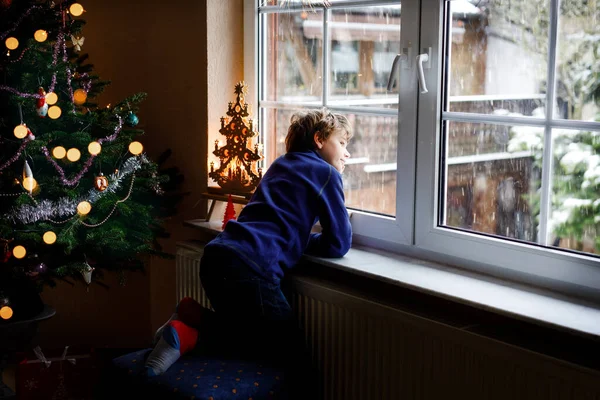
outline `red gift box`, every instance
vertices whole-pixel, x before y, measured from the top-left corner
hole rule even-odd
[[[99,377],[99,372],[92,353],[84,354],[68,354],[68,345],[60,356],[46,357],[38,347],[34,351],[34,355],[29,358],[25,358],[20,361],[16,368],[15,382],[17,399],[21,400],[38,399],[76,400],[92,399],[95,386]],[[54,355],[53,351],[47,355]]]

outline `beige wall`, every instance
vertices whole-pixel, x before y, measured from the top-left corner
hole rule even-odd
[[[150,156],[155,157],[168,147],[174,151],[169,164],[179,167],[185,176],[184,190],[191,193],[183,202],[177,216],[167,223],[173,238],[163,242],[166,251],[174,252],[176,241],[200,237],[198,232],[182,226],[184,220],[204,217],[207,203],[198,201],[206,186],[207,131],[218,131],[220,117],[225,115],[227,103],[234,100],[233,85],[243,78],[243,0],[175,0],[171,2],[149,2],[142,0],[104,0],[81,2],[86,7],[83,52],[88,52],[96,74],[113,82],[98,100],[100,104],[114,103],[138,91],[148,92],[148,98],[141,106],[139,127],[147,133],[140,138]],[[175,265],[173,260],[152,260],[145,273],[128,274],[126,286],[119,286],[117,276],[108,276],[109,289],[93,284],[88,287],[78,283],[75,287],[65,284],[44,291],[43,299],[57,309],[57,315],[40,325],[40,341],[43,346],[82,345],[121,347],[147,345],[154,331],[172,312],[175,300]]]
[[[208,89],[210,94],[208,98],[208,126],[209,130],[208,147],[209,155],[206,165],[208,169],[208,162],[212,160],[218,166],[218,158],[213,155],[214,143],[217,139],[224,143],[224,137],[218,132],[221,126],[220,117],[226,117],[228,103],[235,101],[234,87],[236,83],[244,79],[243,46],[243,0],[208,0],[207,14],[208,28],[207,36],[208,58]],[[215,183],[211,180],[208,184],[214,187]]]

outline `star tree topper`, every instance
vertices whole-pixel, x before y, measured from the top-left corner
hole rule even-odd
[[[229,103],[227,114],[230,118],[221,117],[221,127],[219,132],[226,137],[226,144],[219,148],[219,140],[215,141],[215,148],[213,154],[219,157],[220,163],[219,168],[215,169],[212,161],[209,175],[223,190],[229,193],[250,193],[255,189],[262,177],[262,168],[256,168],[257,162],[263,158],[259,150],[259,144],[255,143],[251,151],[252,138],[259,134],[253,130],[253,120],[248,118],[248,106],[245,102],[244,97],[247,87],[243,81],[236,84],[234,92],[237,96],[235,104]]]

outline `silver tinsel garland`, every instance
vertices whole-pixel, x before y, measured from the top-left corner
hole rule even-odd
[[[132,174],[138,170],[149,161],[145,155],[137,157],[131,157],[124,162],[122,168],[108,177],[109,185],[106,190],[100,192],[95,189],[90,189],[86,195],[76,200],[65,198],[60,199],[56,201],[44,200],[40,201],[35,205],[24,205],[12,210],[3,217],[15,223],[19,223],[28,224],[43,220],[48,220],[56,218],[70,217],[76,214],[77,210],[77,205],[82,201],[87,201],[93,204],[108,193],[113,193],[119,189],[124,178]]]

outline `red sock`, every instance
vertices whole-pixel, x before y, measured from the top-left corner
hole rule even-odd
[[[195,329],[187,325],[181,321],[173,320],[169,324],[177,333],[175,341],[178,341],[178,347],[174,342],[173,337],[166,341],[174,347],[179,349],[180,355],[183,355],[194,348],[196,344],[198,337],[198,331]]]
[[[200,305],[197,301],[190,297],[184,297],[179,303],[177,307],[177,313],[178,317],[177,319],[183,322],[187,325],[194,328],[199,329],[202,317],[203,311],[206,309]]]

